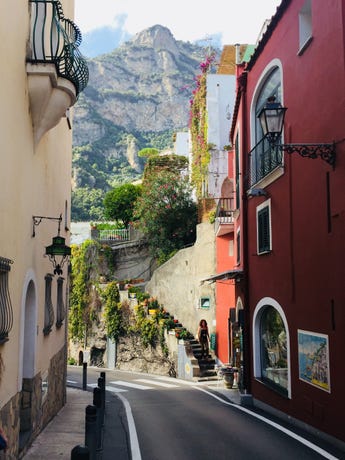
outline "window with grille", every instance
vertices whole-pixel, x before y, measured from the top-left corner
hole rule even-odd
[[[8,277],[11,269],[10,265],[14,262],[11,260],[6,258],[0,257],[0,345],[8,340],[8,335],[13,325],[13,311],[10,296],[8,284]]]
[[[43,331],[44,335],[48,335],[51,332],[54,321],[54,313],[52,299],[52,283],[53,275],[49,274],[48,273],[45,277],[45,307],[44,322],[44,326]]]
[[[57,280],[57,303],[56,322],[56,326],[57,328],[61,327],[65,318],[65,308],[63,296],[63,288],[64,278],[60,276]]]
[[[272,250],[271,225],[270,201],[266,202],[262,205],[257,208],[257,250],[258,254],[266,253]]]

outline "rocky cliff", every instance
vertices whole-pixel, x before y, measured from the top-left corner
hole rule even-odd
[[[194,85],[194,78],[200,72],[199,65],[206,55],[205,48],[186,42],[176,41],[170,31],[164,27],[156,25],[139,33],[132,39],[110,53],[89,60],[90,82],[75,107],[73,123],[73,186],[96,188],[107,190],[111,185],[131,180],[140,176],[143,168],[142,162],[136,153],[143,148],[152,147],[161,149],[172,147],[172,134],[188,126],[189,101]]]

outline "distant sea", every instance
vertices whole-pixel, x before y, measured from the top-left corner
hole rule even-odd
[[[71,229],[70,244],[80,244],[86,240],[91,238],[90,222],[71,222]]]

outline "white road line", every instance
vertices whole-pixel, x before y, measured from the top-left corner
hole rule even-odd
[[[123,395],[119,394],[117,396],[122,402],[124,406],[126,413],[127,421],[128,425],[129,435],[131,450],[131,460],[141,460],[141,454],[137,435],[136,428],[135,424],[130,405],[127,399]]]
[[[118,380],[119,381],[113,381],[109,382],[110,384],[117,385],[134,388],[136,389],[145,390],[153,389],[153,387],[148,386],[140,385],[130,382]]]
[[[76,384],[79,382],[71,380],[66,380],[67,383],[72,384]]]
[[[136,379],[136,381],[140,382],[147,383],[163,387],[168,388],[178,388],[178,385],[174,384],[161,382],[157,380],[141,379]]]
[[[207,394],[218,400],[224,404],[231,406],[252,416],[273,427],[298,441],[316,452],[324,457],[329,460],[339,460],[339,459],[323,449],[300,436],[295,433],[276,423],[260,415],[255,413],[244,407],[226,401],[212,393],[199,387],[195,386],[194,388]]]
[[[128,392],[128,390],[119,388],[117,388],[106,385],[106,391],[108,391],[114,393]]]

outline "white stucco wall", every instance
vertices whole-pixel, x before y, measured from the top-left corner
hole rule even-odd
[[[0,95],[1,99],[0,112],[0,135],[1,139],[0,178],[1,189],[0,212],[1,223],[0,256],[14,261],[8,276],[10,294],[14,318],[8,341],[0,347],[0,353],[3,364],[0,398],[2,405],[20,390],[22,383],[21,378],[27,350],[24,349],[24,333],[28,324],[30,328],[31,345],[35,348],[35,355],[33,359],[34,373],[43,373],[49,368],[50,360],[63,346],[65,339],[65,327],[57,329],[54,324],[52,332],[46,338],[42,332],[44,325],[45,275],[52,272],[52,265],[44,255],[46,246],[51,244],[53,236],[57,236],[58,222],[45,220],[36,228],[36,237],[32,237],[32,215],[59,217],[62,213],[61,236],[66,237],[66,244],[69,244],[69,232],[65,230],[65,219],[69,225],[70,199],[71,156],[72,136],[64,117],[57,126],[44,135],[36,148],[34,144],[30,109],[26,68],[26,52],[29,35],[29,9],[27,0],[2,0],[0,7],[0,30],[4,39],[0,41],[0,59],[4,70],[1,74]],[[36,287],[29,296],[31,317],[25,319],[26,289],[29,285]],[[73,12],[73,1],[63,0],[66,15]],[[56,309],[56,275],[53,283],[52,296],[53,304]],[[63,276],[67,278],[66,267]]]
[[[210,332],[213,332],[215,325],[215,295],[214,284],[205,283],[201,285],[201,280],[215,274],[215,237],[213,224],[206,223],[198,224],[197,231],[197,240],[194,246],[180,250],[176,255],[156,270],[151,279],[146,286],[146,291],[158,299],[159,303],[164,305],[165,309],[175,316],[189,331],[195,335],[200,319],[205,318],[209,326]],[[200,297],[210,297],[210,309],[204,309],[200,308]]]

